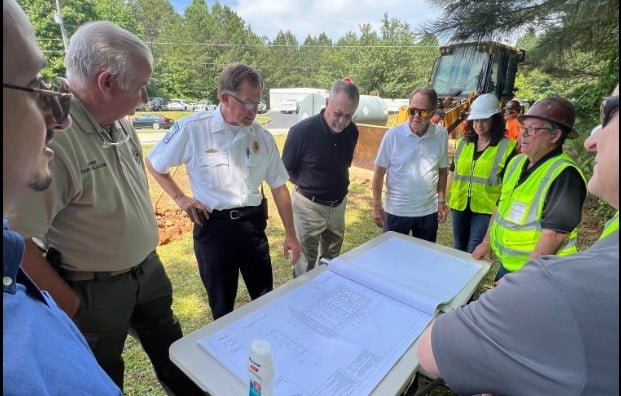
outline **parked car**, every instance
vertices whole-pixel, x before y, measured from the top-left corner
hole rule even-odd
[[[148,108],[153,111],[159,111],[163,110],[167,102],[164,98],[158,97],[153,97],[148,104],[150,105]]]
[[[280,103],[280,112],[284,114],[290,114],[294,113],[298,114],[299,112],[299,105],[296,99],[286,99]]]
[[[174,120],[159,114],[147,113],[149,114],[138,115],[132,119],[132,123],[133,127],[137,129],[146,128],[154,128],[154,125],[157,125],[156,129],[168,129],[174,124]]]
[[[212,111],[216,109],[216,105],[207,100],[208,101],[200,101],[196,103],[193,109],[194,112],[205,111]]]
[[[262,100],[259,104],[258,109],[257,107],[257,112],[260,114],[266,113],[267,111],[267,107],[266,103]]]
[[[168,103],[166,107],[166,110],[173,111],[191,111],[190,105],[188,103],[181,99],[169,99]]]

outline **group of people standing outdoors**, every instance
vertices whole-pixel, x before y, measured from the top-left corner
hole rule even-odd
[[[149,195],[147,170],[193,222],[194,251],[214,320],[233,311],[240,272],[253,300],[273,289],[272,267],[266,230],[268,214],[263,184],[270,190],[285,231],[282,252],[291,262],[294,277],[313,269],[321,259],[338,257],[343,243],[350,169],[359,133],[353,120],[361,97],[357,86],[348,78],[334,82],[322,111],[294,125],[288,133],[281,158],[272,135],[255,120],[263,89],[263,79],[255,69],[242,63],[229,64],[221,73],[218,89],[219,105],[215,112],[194,114],[177,122],[145,158],[135,130],[124,118],[149,99],[146,91],[155,63],[149,47],[129,31],[107,21],[90,22],[79,27],[71,38],[65,59],[66,76],[49,85],[39,76],[44,61],[28,19],[15,0],[4,0],[3,81],[3,238],[6,249],[3,259],[4,389],[7,394],[68,394],[77,389],[88,394],[121,395],[124,383],[123,350],[128,333],[137,337],[152,362],[158,379],[169,394],[185,395],[203,393],[168,357],[169,346],[183,336],[180,324],[172,309],[172,284],[156,251],[158,240],[156,219]],[[385,231],[392,230],[435,242],[438,227],[452,211],[455,247],[482,258],[491,248],[501,261],[501,274],[518,271],[529,258],[575,253],[576,230],[586,192],[583,174],[561,147],[565,139],[575,137],[573,105],[557,97],[538,102],[520,119],[520,155],[516,155],[516,142],[505,137],[498,101],[493,95],[482,95],[471,105],[466,136],[458,142],[453,162],[449,163],[447,130],[432,120],[438,97],[431,88],[416,88],[409,98],[409,121],[388,131],[379,148],[372,185],[373,221]],[[186,165],[193,196],[183,191],[169,173],[171,167]],[[607,106],[605,116],[618,122],[618,98],[615,107]],[[446,192],[449,168],[456,174],[450,192]],[[608,228],[608,234],[618,233],[618,224]],[[296,186],[291,193],[286,185],[288,180]]]

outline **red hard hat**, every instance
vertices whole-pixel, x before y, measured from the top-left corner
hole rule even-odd
[[[579,136],[578,132],[573,129],[575,118],[575,110],[573,104],[567,100],[559,97],[551,97],[537,101],[529,110],[527,114],[518,116],[519,123],[523,123],[524,119],[531,117],[536,118],[555,123],[565,128],[568,133],[568,138],[573,139]]]
[[[507,102],[504,108],[506,110],[511,110],[520,111],[521,107],[520,102],[516,100],[511,100]]]

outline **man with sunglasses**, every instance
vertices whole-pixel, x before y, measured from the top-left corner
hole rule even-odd
[[[100,365],[118,386],[123,390],[124,374],[123,349],[129,330],[133,331],[150,358],[158,378],[164,388],[175,394],[201,394],[201,390],[170,361],[167,347],[182,336],[181,326],[172,311],[172,289],[170,281],[155,250],[158,244],[158,230],[149,192],[140,143],[135,131],[124,117],[133,112],[137,105],[148,100],[146,88],[152,72],[153,58],[148,47],[133,34],[109,22],[98,21],[81,25],[71,38],[65,59],[68,81],[60,80],[59,84],[74,95],[71,105],[72,126],[51,143],[56,155],[50,166],[54,181],[46,192],[26,195],[8,214],[17,229],[32,240],[27,241],[24,268],[37,284],[51,293],[61,307],[75,322],[85,336]],[[60,101],[65,112],[67,102]],[[38,247],[45,251],[46,261]]]
[[[504,110],[505,127],[506,131],[505,137],[513,140],[517,142],[519,139],[519,130],[520,124],[518,120],[518,115],[520,114],[521,108],[519,101],[515,100],[511,100],[507,102],[507,103],[503,110]]]
[[[448,132],[444,127],[430,121],[437,104],[437,94],[432,88],[416,88],[410,96],[408,121],[387,131],[382,139],[375,163],[375,169],[372,183],[373,199],[373,220],[377,226],[383,227],[383,231],[394,231],[426,240],[432,242],[436,241],[438,225],[446,220],[447,210],[445,196],[449,163],[448,156]],[[386,175],[386,198],[382,206],[382,189]]]
[[[146,165],[155,179],[194,223],[194,248],[201,278],[206,289],[213,318],[216,319],[234,310],[239,274],[241,272],[250,297],[256,299],[273,289],[272,269],[268,242],[265,231],[267,223],[267,203],[263,195],[262,184],[265,180],[270,188],[285,230],[283,253],[295,263],[300,256],[300,246],[294,229],[290,195],[285,183],[289,179],[272,135],[255,121],[262,95],[263,81],[259,73],[250,66],[240,63],[227,65],[220,75],[218,96],[221,103],[214,112],[197,113],[176,123],[156,146],[148,153]],[[194,196],[187,196],[169,174],[169,168],[185,164]]]
[[[297,277],[313,269],[321,258],[331,259],[339,255],[343,241],[345,229],[345,212],[349,182],[349,172],[359,132],[356,126],[352,121],[359,103],[359,92],[357,86],[351,80],[336,81],[332,87],[324,109],[319,114],[305,119],[293,126],[288,133],[283,150],[283,161],[292,181],[296,186],[292,199],[294,222],[297,234],[301,242],[303,256],[293,267],[293,276]]]
[[[562,146],[566,138],[574,139],[579,135],[573,128],[575,117],[574,106],[568,101],[559,97],[551,97],[536,102],[525,115],[519,116],[520,125],[520,145],[522,154],[516,156],[507,164],[499,200],[484,239],[471,254],[477,259],[488,256],[491,248],[502,264],[496,275],[496,282],[506,274],[520,270],[529,259],[548,254],[568,255],[577,253],[577,227],[581,220],[582,206],[586,196],[586,182],[581,171],[569,155],[563,152]]]
[[[103,395],[122,395],[120,390],[98,364],[82,334],[46,291],[39,288],[20,267],[24,251],[24,241],[21,235],[9,229],[6,217],[9,208],[31,190],[44,191],[53,182],[49,164],[56,153],[48,146],[56,131],[69,127],[71,121],[64,105],[71,95],[49,90],[39,74],[45,62],[37,45],[33,29],[24,12],[14,0],[3,0],[3,395],[50,395],[75,394],[78,390],[84,394]]]
[[[619,237],[618,220],[619,198],[619,126],[618,103],[619,88],[617,84],[611,97],[606,98],[601,110],[602,123],[584,143],[584,148],[596,154],[593,174],[588,183],[589,191],[607,202],[617,210],[616,220],[607,224],[599,240],[586,251],[566,257],[545,255],[529,261],[523,269],[507,277],[502,284],[484,294],[476,301],[456,310],[442,315],[421,336],[418,343],[417,357],[420,364],[427,373],[442,377],[451,389],[460,394],[479,394],[485,392],[506,395],[619,395]]]

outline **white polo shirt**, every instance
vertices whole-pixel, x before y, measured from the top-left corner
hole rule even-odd
[[[231,125],[224,122],[219,106],[213,113],[198,113],[177,121],[160,141],[147,155],[154,169],[161,173],[169,173],[169,168],[185,164],[194,198],[211,208],[220,210],[248,206],[258,206],[261,201],[260,185],[264,179],[271,188],[276,188],[285,184],[288,179],[288,174],[283,164],[272,135],[255,122],[249,127]]]
[[[439,169],[448,168],[449,164],[448,155],[448,134],[446,129],[442,126],[430,123],[424,135],[420,137],[411,131],[408,121],[387,131],[384,136],[377,154],[375,165],[387,168],[384,210],[393,215],[407,217],[418,217],[427,215],[437,212],[438,208],[437,188],[439,177]]]

